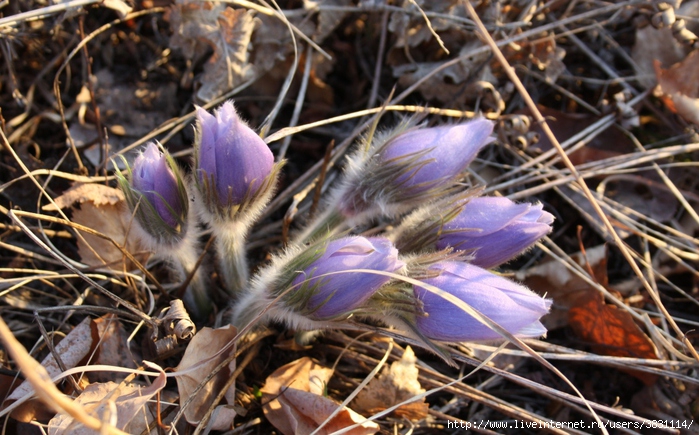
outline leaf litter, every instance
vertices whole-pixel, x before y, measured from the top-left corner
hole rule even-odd
[[[411,347],[408,346],[399,361],[393,362],[378,378],[372,379],[364,390],[360,391],[353,404],[356,409],[364,414],[371,415],[408,400],[425,392],[419,383],[418,376],[417,359]],[[428,412],[428,404],[423,401],[400,406],[392,413],[398,417],[402,417],[415,421],[425,418]]]
[[[170,9],[169,20],[174,33],[169,42],[171,47],[182,51],[186,58],[195,62],[200,59],[207,46],[213,48],[213,55],[205,62],[203,75],[197,79],[199,88],[196,94],[200,101],[209,101],[250,79],[253,72],[252,66],[248,61],[248,48],[256,22],[251,11],[243,9],[234,9],[223,4],[188,2],[178,2]]]
[[[261,390],[265,415],[276,428],[286,435],[312,432],[322,424],[326,423],[318,433],[329,434],[355,424],[360,426],[347,433],[358,435],[363,434],[374,434],[379,430],[379,426],[349,408],[344,408],[328,422],[325,420],[335,412],[339,405],[327,396],[326,388],[333,371],[314,362],[310,358],[305,357],[279,368],[267,378],[265,385]]]
[[[96,382],[88,385],[74,401],[85,408],[87,412],[102,416],[116,422],[114,426],[128,433],[140,433],[148,429],[149,424],[153,422],[155,418],[153,412],[146,406],[166,385],[165,373],[161,372],[154,382],[149,386],[127,383],[118,384],[113,382],[101,383]],[[71,418],[64,415],[58,415],[48,423],[49,434],[54,435],[74,434],[81,435],[94,434],[93,430],[80,426]],[[111,414],[116,410],[116,415]]]
[[[237,334],[236,329],[230,325],[218,329],[204,328],[195,335],[189,344],[179,364],[175,370],[180,399],[180,404],[184,409],[185,418],[191,424],[196,425],[200,423],[214,402],[216,397],[235,371],[235,359],[230,357],[235,354],[236,348],[233,341]],[[235,385],[229,385],[224,394],[227,404],[216,405],[208,427],[212,430],[226,430],[232,427],[236,412],[233,406],[235,402]],[[229,363],[218,372],[213,372],[216,367],[230,358]]]
[[[449,384],[463,375],[423,349],[391,353],[392,363],[331,421],[325,421],[378,363],[387,340],[411,343],[411,337],[326,333],[303,346],[274,346],[283,333],[270,329],[256,346],[226,327],[228,302],[221,293],[213,292],[218,311],[196,328],[185,314],[163,319],[153,352],[153,332],[133,322],[118,305],[89,296],[93,288],[76,276],[69,274],[26,231],[132,305],[152,316],[178,299],[166,266],[135,257],[153,275],[146,277],[123,253],[140,254],[142,249],[131,236],[131,217],[105,169],[106,161],[155,137],[185,160],[193,137],[187,116],[196,104],[208,107],[232,96],[252,125],[261,125],[276,103],[283,107],[271,124],[275,130],[291,124],[293,99],[300,102],[299,120],[320,120],[365,109],[367,100],[404,104],[402,111],[431,111],[447,122],[481,113],[499,121],[499,142],[483,153],[473,177],[487,176],[491,190],[520,200],[541,200],[558,217],[554,234],[525,257],[501,268],[554,301],[554,311],[545,319],[549,337],[531,344],[569,378],[604,419],[637,423],[645,418],[672,420],[679,424],[699,417],[696,341],[697,214],[696,2],[668,3],[571,4],[488,1],[474,6],[504,55],[544,115],[557,139],[566,144],[571,161],[596,195],[591,203],[564,164],[547,132],[534,122],[503,66],[475,33],[472,20],[458,1],[401,3],[402,8],[375,2],[305,2],[303,8],[281,2],[281,12],[264,6],[180,1],[169,5],[146,1],[136,13],[121,7],[121,16],[98,5],[83,8],[86,14],[62,14],[69,6],[59,3],[53,11],[29,1],[18,8],[2,8],[6,86],[1,88],[4,143],[0,173],[2,275],[11,285],[2,285],[3,318],[27,349],[33,349],[34,366],[4,350],[2,387],[10,393],[3,402],[5,422],[20,434],[26,420],[45,424],[49,433],[78,433],[111,413],[113,427],[128,432],[226,429],[307,433],[355,426],[357,433],[406,430],[408,420],[417,433],[445,429],[448,421],[594,421],[590,411],[568,396],[562,383],[530,358],[510,348],[496,350],[513,364],[486,363],[485,346],[467,343],[449,349],[464,371],[479,367],[461,383]],[[292,135],[279,198],[251,237],[251,257],[261,266],[280,245],[284,207],[297,194],[300,218],[310,206],[309,192],[328,143],[350,141],[358,117]],[[26,401],[22,407],[10,407],[33,390],[21,377],[30,366],[49,378],[72,372],[75,382],[61,381],[60,393],[85,413],[66,417],[67,406],[44,379],[46,406]],[[175,367],[176,384],[166,383],[162,370],[150,382],[124,380],[122,372],[80,372],[82,366],[117,367],[133,372],[147,354],[159,367]],[[365,419],[434,387],[441,390],[370,423]],[[66,336],[50,347],[34,319]],[[625,248],[644,272],[634,275],[618,249]],[[595,214],[599,204],[612,221],[612,230]],[[613,246],[611,230],[618,232],[627,247]],[[336,147],[329,161],[337,162],[348,145]],[[310,55],[310,68],[290,69]],[[217,289],[220,283],[216,269],[208,271]],[[384,114],[386,125],[395,124],[394,112]],[[306,94],[300,84],[306,76],[311,84]],[[58,206],[41,205],[50,194]],[[326,185],[337,176],[330,164]],[[66,212],[72,225],[54,216]],[[333,370],[329,358],[343,355]],[[682,431],[697,432],[697,427],[681,427]]]
[[[121,190],[100,184],[79,184],[68,190],[62,195],[56,198],[56,205],[60,208],[67,208],[79,205],[72,210],[72,222],[95,230],[98,234],[82,232],[77,242],[79,256],[83,263],[93,267],[107,267],[117,270],[123,269],[126,260],[120,247],[135,254],[141,251],[141,243],[134,233],[130,231],[132,219]],[[48,204],[42,208],[48,211],[57,208],[52,204]]]

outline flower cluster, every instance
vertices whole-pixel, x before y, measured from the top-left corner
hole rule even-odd
[[[152,250],[171,261],[183,282],[190,273],[194,275],[184,301],[201,318],[212,310],[207,284],[200,272],[195,269],[200,252],[198,248],[197,216],[189,212],[190,198],[194,199],[199,218],[212,227],[216,237],[219,258],[226,286],[233,298],[247,281],[248,274],[244,243],[250,226],[272,196],[276,179],[282,164],[275,163],[272,153],[264,141],[240,119],[232,103],[228,101],[213,115],[197,107],[197,119],[193,181],[186,184],[178,167],[168,153],[152,143],[136,158],[128,172],[128,180],[119,173],[120,185],[135,216],[136,227],[141,229]]]
[[[280,321],[299,329],[329,328],[370,319],[396,326],[426,341],[492,340],[502,337],[503,330],[520,337],[538,337],[546,332],[540,321],[551,303],[516,283],[486,270],[500,265],[521,254],[549,232],[554,219],[540,204],[516,203],[501,197],[478,197],[475,189],[465,190],[464,174],[481,149],[492,141],[493,123],[481,118],[457,125],[421,129],[409,121],[388,132],[367,136],[347,159],[345,172],[318,217],[305,224],[286,249],[250,278],[244,240],[273,193],[282,162],[276,162],[266,142],[241,120],[230,101],[212,114],[198,107],[194,159],[191,182],[185,182],[171,156],[150,143],[121,182],[139,226],[157,252],[190,252],[178,255],[184,271],[189,272],[198,253],[196,223],[205,223],[215,235],[220,271],[233,303],[230,321],[241,328],[259,321]],[[351,233],[374,222],[377,218],[394,222],[393,229],[379,236],[365,237]],[[189,302],[204,311],[200,288]]]

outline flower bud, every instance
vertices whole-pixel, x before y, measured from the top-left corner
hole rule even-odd
[[[120,177],[120,184],[128,202],[142,228],[159,243],[177,242],[183,237],[186,230],[185,222],[188,211],[188,196],[179,169],[170,156],[161,152],[156,144],[151,142],[147,145],[145,150],[134,160],[130,173],[130,183]]]
[[[322,247],[322,254],[304,269],[302,273],[293,280],[294,289],[290,294],[294,300],[298,294],[308,294],[303,306],[298,306],[298,311],[315,320],[326,320],[346,316],[364,304],[378,289],[389,281],[391,277],[356,270],[361,269],[389,272],[395,272],[404,267],[405,263],[398,259],[398,252],[388,239],[377,237],[370,238],[358,237],[345,237],[328,243]]]
[[[552,301],[540,297],[525,287],[481,268],[467,263],[445,261],[433,264],[428,270],[439,273],[434,277],[420,280],[456,297],[518,337],[539,337],[547,332],[539,319],[548,313]],[[477,320],[460,308],[436,294],[420,286],[413,286],[415,297],[422,302],[424,315],[416,317],[416,327],[426,337],[433,340],[457,342],[464,341],[483,341],[503,338],[500,334]]]
[[[491,141],[490,136],[493,130],[493,122],[481,118],[466,123],[448,126],[419,129],[403,134],[388,142],[380,154],[380,159],[382,163],[387,165],[398,164],[406,160],[417,158],[416,162],[406,172],[399,175],[393,182],[407,191],[414,192],[421,192],[427,190],[436,184],[451,181],[467,168],[474,159],[482,147]]]
[[[461,124],[412,130],[388,139],[378,147],[374,158],[364,171],[357,171],[356,179],[348,182],[352,187],[342,196],[339,207],[345,216],[354,216],[367,210],[375,203],[385,207],[393,203],[418,205],[427,200],[434,200],[450,192],[455,181],[474,159],[480,150],[492,140],[493,122],[480,118]]]
[[[274,157],[266,143],[249,127],[242,121],[236,112],[231,101],[225,103],[212,115],[202,108],[197,108],[197,116],[195,166],[197,184],[207,208],[214,214],[227,214],[232,207],[237,211],[240,207],[251,203],[272,188],[275,169]]]
[[[516,203],[504,197],[477,197],[469,200],[457,216],[443,225],[436,244],[437,250],[452,247],[458,250],[473,251],[474,257],[471,263],[484,268],[491,268],[508,261],[528,249],[541,238],[550,232],[554,217],[543,209],[542,204]]]

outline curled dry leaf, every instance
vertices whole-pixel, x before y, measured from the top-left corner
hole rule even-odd
[[[165,358],[174,354],[182,343],[190,340],[195,336],[196,330],[196,326],[191,319],[184,306],[182,300],[177,299],[170,302],[170,307],[163,310],[158,317],[159,328],[153,332],[152,339],[152,345],[150,350],[156,358]]]
[[[658,85],[654,93],[659,96],[670,110],[679,115],[687,121],[692,123],[699,124],[699,50],[694,50],[683,60],[673,65],[668,69],[663,69],[658,60],[654,64]]]
[[[267,378],[265,386],[260,390],[263,394],[262,400],[265,404],[263,410],[266,417],[279,431],[286,435],[307,434],[315,431],[335,411],[339,405],[329,398],[324,396],[325,388],[332,374],[332,370],[315,363],[307,356],[277,369],[274,373]],[[361,424],[347,433],[354,435],[367,434],[373,434],[379,431],[379,427],[376,423],[369,421],[354,411],[348,408],[344,408],[316,434],[325,435],[359,423]]]
[[[418,380],[419,371],[416,365],[417,359],[411,347],[408,346],[399,361],[394,362],[377,378],[371,380],[365,389],[359,392],[352,405],[358,412],[369,415],[377,413],[412,398],[425,392]],[[418,421],[426,417],[429,407],[422,397],[420,400],[398,407],[393,413],[394,415],[414,421]]]
[[[101,184],[81,184],[73,187],[54,200],[60,208],[66,208],[80,203],[80,208],[74,208],[72,214],[72,222],[90,228],[105,236],[104,238],[80,230],[81,237],[77,239],[78,251],[82,262],[92,267],[109,267],[115,270],[123,270],[125,258],[121,250],[115,244],[122,246],[126,250],[133,253],[139,252],[140,244],[137,237],[130,231],[132,219],[121,191]],[[56,209],[51,203],[42,209],[49,211]]]
[[[115,427],[129,433],[142,433],[155,419],[155,409],[151,409],[145,405],[166,386],[166,377],[164,371],[154,364],[148,363],[149,368],[157,370],[160,374],[153,383],[147,386],[125,383],[118,384],[113,382],[91,384],[75,399],[75,403],[80,405],[89,413],[97,418],[114,422]],[[93,435],[95,431],[76,423],[72,417],[60,413],[49,422],[49,435]]]
[[[194,392],[213,372],[215,368],[225,360],[235,354],[236,346],[232,342],[238,332],[231,324],[219,329],[204,328],[196,334],[189,344],[181,361],[175,370],[177,374],[176,379],[180,396],[180,405],[185,406],[185,402],[189,401]],[[213,376],[196,394],[193,401],[185,408],[185,418],[191,425],[197,425],[209,410],[215,399],[235,370],[235,358],[229,364]],[[233,383],[225,393],[226,405],[218,405],[208,426],[210,430],[228,430],[232,428],[233,420],[236,415],[233,405],[235,398],[235,386]]]
[[[170,307],[162,313],[157,319],[161,321],[165,333],[168,335],[174,334],[179,340],[184,341],[190,340],[196,334],[196,326],[190,317],[184,306],[183,301],[178,299],[170,302]]]

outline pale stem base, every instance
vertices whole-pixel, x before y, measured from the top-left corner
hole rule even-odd
[[[201,267],[196,269],[188,286],[185,291],[183,299],[185,305],[195,318],[200,319],[205,319],[212,310],[212,304],[208,292],[206,275],[202,272]],[[197,264],[199,258],[199,254],[193,243],[189,241],[188,237],[179,248],[169,253],[172,266],[180,281],[184,282],[194,270]]]
[[[249,272],[247,260],[245,243],[248,230],[248,226],[243,223],[237,222],[230,222],[220,225],[215,225],[214,232],[216,236],[216,246],[222,273],[228,293],[232,296],[237,297],[247,284],[249,277]]]

